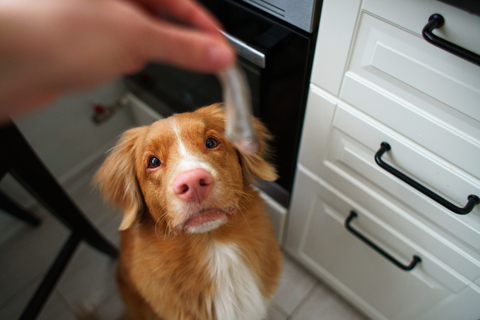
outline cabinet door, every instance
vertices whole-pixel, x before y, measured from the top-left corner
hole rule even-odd
[[[287,251],[298,259],[368,315],[376,319],[411,319],[417,317],[443,300],[461,291],[467,284],[458,275],[427,251],[413,242],[389,225],[322,180],[315,177],[300,165],[297,171],[293,200],[290,213],[286,245]],[[401,263],[408,266],[414,254],[420,256],[422,260],[411,272],[402,270],[356,237],[344,227],[344,223],[351,210],[355,210],[359,216],[352,222],[352,226]]]
[[[463,320],[480,319],[480,289],[473,287],[467,287],[458,294],[445,300],[421,316],[418,320],[429,320],[448,319]]]

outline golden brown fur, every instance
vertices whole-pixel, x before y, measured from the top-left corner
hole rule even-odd
[[[224,126],[223,112],[220,106],[213,105],[190,113],[180,114],[157,122],[152,125],[128,130],[101,167],[96,178],[103,193],[108,201],[123,208],[125,212],[120,228],[122,232],[121,250],[117,280],[130,317],[137,320],[156,319],[217,319],[214,305],[215,287],[206,258],[213,243],[233,244],[239,248],[243,261],[254,275],[261,293],[265,299],[270,298],[276,287],[281,267],[281,254],[273,234],[271,224],[264,210],[264,204],[259,195],[250,185],[254,177],[269,180],[276,180],[275,169],[264,160],[267,152],[265,141],[268,132],[257,120],[256,129],[262,139],[259,150],[256,155],[244,155],[237,152],[231,143],[223,138]],[[172,190],[172,183],[181,170],[181,165],[185,159],[185,154],[211,169],[215,182],[211,194],[200,203],[186,203],[178,199]],[[201,208],[213,208],[225,213],[225,222],[215,229],[202,233],[187,233],[187,221]],[[212,150],[205,148],[205,140],[212,136],[220,142],[218,147]],[[148,161],[153,156],[159,158],[163,164],[157,168],[148,168]]]

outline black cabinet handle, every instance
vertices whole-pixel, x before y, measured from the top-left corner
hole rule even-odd
[[[480,55],[470,51],[450,42],[443,39],[433,34],[433,30],[441,27],[445,24],[445,19],[439,14],[434,14],[429,17],[428,22],[423,29],[422,34],[424,39],[428,42],[446,51],[466,60],[479,66],[480,66]]]
[[[391,146],[386,142],[382,142],[380,149],[376,152],[375,156],[375,160],[378,165],[390,173],[409,185],[435,201],[453,212],[457,214],[464,215],[470,213],[476,205],[480,203],[480,198],[475,195],[469,195],[467,204],[462,208],[456,206],[442,197],[438,195],[404,174],[400,172],[383,161],[381,158],[384,153],[391,150]]]
[[[356,230],[351,227],[350,223],[354,218],[358,216],[355,211],[351,211],[350,214],[345,221],[345,228],[369,246],[398,267],[406,271],[410,271],[416,267],[417,263],[421,262],[421,258],[415,254],[412,259],[409,265],[405,265],[400,262],[393,257]]]

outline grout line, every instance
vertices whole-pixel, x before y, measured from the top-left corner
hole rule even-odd
[[[277,312],[281,313],[285,320],[289,317],[289,316],[288,312],[287,312],[272,299],[267,309],[271,309],[274,308]]]
[[[292,312],[286,319],[287,320],[292,320],[295,315],[304,305],[308,299],[312,296],[313,292],[319,285],[319,281],[317,280],[316,279],[315,284],[312,288],[298,304]]]
[[[37,287],[40,285],[42,278],[43,280],[44,273],[40,273],[40,274],[36,276],[29,282],[22,287],[17,293],[13,295],[3,303],[0,306],[0,310],[2,310],[6,309],[9,305],[13,303],[20,297],[24,294],[24,292],[28,290],[28,288],[33,287]],[[29,300],[26,301],[25,308],[28,303]],[[35,292],[35,289],[32,294],[32,297]]]
[[[75,310],[70,304],[68,301],[62,294],[58,288],[55,288],[55,289],[51,294],[52,297],[55,293],[57,295],[58,299],[60,299],[66,308],[68,308],[68,309],[75,318],[79,318],[78,315],[80,309]],[[78,305],[77,307],[79,307]]]

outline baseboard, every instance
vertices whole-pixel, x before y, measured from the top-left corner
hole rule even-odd
[[[95,151],[65,174],[61,176],[58,180],[62,186],[70,192],[74,190],[79,186],[89,182],[84,180],[89,179],[91,178],[84,175],[85,171],[89,171],[95,167],[99,167],[107,155],[108,151],[112,149],[118,141],[119,137],[114,138],[116,139],[111,139],[106,143]]]
[[[261,196],[265,202],[266,206],[266,211],[269,216],[273,226],[274,232],[276,236],[278,243],[281,244],[283,238],[283,234],[287,213],[287,209],[281,205],[269,196],[266,194],[260,191]]]
[[[127,97],[129,104],[130,109],[134,119],[135,124],[139,126],[148,125],[160,119],[165,117],[163,116],[150,107],[144,102],[140,99],[131,93],[128,93],[126,97]]]

